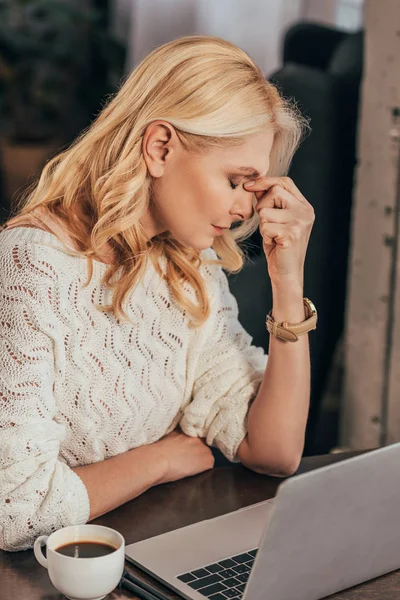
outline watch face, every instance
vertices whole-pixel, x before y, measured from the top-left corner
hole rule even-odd
[[[314,304],[310,299],[306,298],[304,298],[304,301],[308,308],[310,312],[309,318],[315,314],[317,314],[317,310]]]

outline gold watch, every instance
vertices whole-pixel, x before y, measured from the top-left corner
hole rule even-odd
[[[295,342],[299,340],[299,336],[303,335],[316,328],[318,316],[316,307],[309,298],[304,298],[303,301],[305,307],[306,317],[304,321],[298,324],[291,324],[286,322],[278,323],[272,318],[272,309],[267,316],[266,321],[266,325],[268,332],[276,337],[285,341]]]

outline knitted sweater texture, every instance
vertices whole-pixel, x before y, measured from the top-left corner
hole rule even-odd
[[[112,314],[100,312],[94,304],[110,304],[112,292],[101,283],[108,265],[95,260],[92,281],[86,288],[87,262],[85,258],[69,256],[62,242],[52,233],[32,228],[18,227],[0,232],[0,549],[19,550],[31,547],[36,537],[68,525],[86,523],[90,510],[87,489],[71,468],[101,461],[142,445],[154,443],[179,425],[186,435],[206,438],[208,445],[218,447],[231,460],[235,460],[237,449],[246,434],[246,422],[249,403],[256,394],[266,368],[267,354],[251,344],[252,339],[238,321],[237,303],[230,291],[225,273],[219,266],[202,264],[199,269],[205,281],[211,304],[211,315],[199,329],[188,328],[189,316],[176,303],[167,284],[149,261],[144,277],[130,294],[125,306],[130,321],[116,319]],[[201,254],[204,259],[216,258],[214,251],[210,248]],[[194,290],[186,284],[184,292],[195,300]]]

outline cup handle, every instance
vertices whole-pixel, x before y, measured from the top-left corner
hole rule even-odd
[[[42,535],[37,538],[34,543],[34,553],[37,560],[41,565],[47,569],[48,569],[48,561],[44,556],[41,547],[46,544],[48,537],[49,536]]]

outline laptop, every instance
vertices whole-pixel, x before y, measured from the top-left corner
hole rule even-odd
[[[193,600],[225,600],[229,598],[249,600],[315,600],[400,568],[400,442],[287,479],[279,487],[275,498],[211,519],[126,546],[126,558],[185,598]]]

